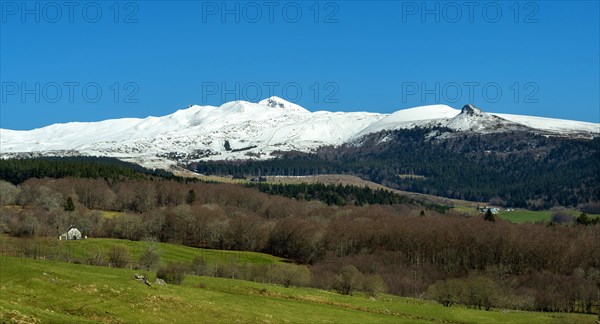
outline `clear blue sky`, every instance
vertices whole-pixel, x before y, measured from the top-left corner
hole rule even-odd
[[[311,110],[391,112],[408,107],[439,103],[459,108],[470,101],[485,111],[542,116],[600,122],[600,10],[598,1],[572,2],[522,2],[515,7],[513,2],[477,2],[471,7],[459,2],[320,2],[317,7],[314,2],[159,2],[76,2],[72,8],[61,3],[1,1],[0,43],[2,95],[0,128],[31,129],[58,122],[103,120],[108,118],[158,116],[168,114],[192,104],[220,105],[225,100],[243,99],[255,101],[271,94],[290,99]]]

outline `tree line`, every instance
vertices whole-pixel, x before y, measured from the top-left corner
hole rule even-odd
[[[448,206],[421,201],[404,195],[397,194],[390,190],[382,189],[372,189],[366,186],[342,185],[343,184],[329,185],[320,183],[312,184],[303,183],[297,184],[287,184],[249,183],[247,187],[255,187],[262,192],[271,195],[278,195],[299,200],[318,200],[330,205],[342,206],[349,205],[361,206],[379,204],[385,205],[406,204],[420,205],[425,208],[432,209],[442,213],[451,208]]]
[[[17,159],[0,159],[0,179],[16,184],[21,183],[30,178],[43,178],[47,177],[52,178],[72,177],[85,178],[103,178],[112,180],[127,179],[142,179],[148,176],[155,176],[174,179],[177,178],[172,173],[161,170],[151,170],[132,163],[124,162],[114,158],[102,157],[75,156],[73,157],[52,157]]]

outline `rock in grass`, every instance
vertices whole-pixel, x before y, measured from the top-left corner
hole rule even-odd
[[[143,275],[135,274],[134,273],[133,277],[140,282],[141,282],[149,286],[151,286],[151,284],[149,282],[147,277]]]

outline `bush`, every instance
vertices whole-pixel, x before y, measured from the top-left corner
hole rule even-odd
[[[598,223],[600,218],[591,218],[584,212],[582,212],[576,219],[576,223],[582,225],[591,225],[596,224]]]
[[[463,295],[464,285],[463,281],[459,279],[450,279],[448,280],[438,281],[430,286],[428,288],[427,293],[429,298],[434,300],[446,307],[449,307],[458,302]]]
[[[351,265],[347,265],[342,268],[339,273],[337,277],[336,284],[336,290],[340,293],[346,295],[351,295],[356,290],[361,289],[363,281],[363,276],[360,272],[355,266]]]
[[[569,224],[574,222],[574,217],[565,212],[554,212],[551,218],[551,222],[557,224]]]
[[[164,266],[159,269],[156,274],[157,278],[159,278],[170,284],[181,284],[183,281],[187,270],[189,265],[182,263],[170,263],[166,266]]]
[[[385,283],[381,276],[377,274],[373,274],[373,275],[366,276],[364,279],[364,289],[369,295],[373,297],[377,297],[378,295],[387,291],[387,288]]]
[[[488,221],[495,222],[495,217],[493,213],[492,213],[490,209],[488,209],[484,215],[484,220]]]
[[[110,265],[115,267],[122,268],[126,267],[130,261],[130,253],[128,248],[124,245],[116,244],[111,249],[109,252],[109,261]]]
[[[157,267],[160,263],[161,259],[160,255],[153,251],[149,250],[146,250],[140,257],[139,262],[141,267],[146,270],[151,270]]]
[[[101,248],[94,246],[89,246],[84,252],[84,259],[86,262],[86,264],[97,266],[103,266],[107,263],[105,261],[103,252]]]
[[[146,249],[139,259],[139,263],[142,269],[148,270],[152,270],[159,266],[161,261],[161,257],[159,251],[155,242],[153,241],[147,241]]]
[[[276,266],[275,270],[275,274],[277,282],[287,287],[294,286],[307,286],[310,282],[310,271],[307,267],[291,264],[282,264]]]
[[[448,307],[455,303],[459,303],[464,304],[468,308],[472,308],[490,310],[491,306],[496,306],[498,302],[498,287],[493,280],[487,277],[477,276],[477,277],[465,279],[450,279],[436,282],[428,288],[428,296],[446,307]]]
[[[237,264],[231,263],[227,263],[217,262],[210,267],[205,266],[205,275],[209,276],[225,278],[236,279],[246,279],[240,276],[242,275],[240,272]]]
[[[20,190],[19,188],[12,184],[6,181],[2,180],[0,180],[0,205],[11,205],[16,204],[17,198],[19,194]]]
[[[192,271],[195,275],[202,275],[205,273],[206,263],[204,259],[200,256],[197,256],[193,259],[191,267]]]
[[[487,311],[497,304],[498,290],[499,288],[493,280],[487,277],[479,276],[467,279],[462,302],[464,304],[469,308],[485,309]]]

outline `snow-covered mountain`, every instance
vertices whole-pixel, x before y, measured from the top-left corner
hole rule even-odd
[[[179,160],[209,160],[268,159],[277,151],[296,151],[309,152],[326,145],[339,145],[379,131],[418,127],[444,126],[457,131],[485,133],[490,132],[528,130],[553,135],[591,138],[600,135],[600,124],[527,116],[485,113],[470,104],[459,110],[443,105],[434,105],[401,110],[392,114],[383,114],[363,112],[332,112],[322,111],[312,112],[275,96],[256,103],[241,101],[228,102],[219,107],[209,106],[192,106],[163,117],[127,118],[96,122],[56,124],[28,131],[19,131],[0,129],[0,153],[1,157],[48,155],[91,155],[115,157],[147,166],[165,168]]]

